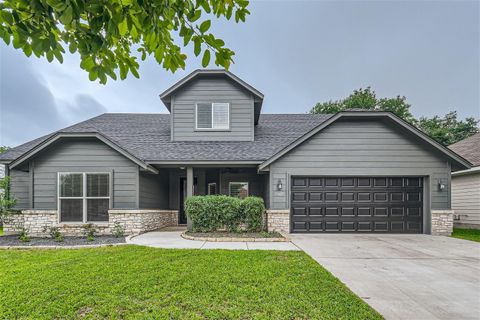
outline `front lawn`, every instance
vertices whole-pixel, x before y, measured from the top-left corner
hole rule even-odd
[[[194,319],[382,319],[378,314],[334,277],[303,252],[196,250],[182,250],[160,249],[130,246],[66,250],[0,250],[0,319],[27,318],[37,319],[76,318]]]
[[[480,230],[476,229],[469,229],[453,228],[453,230],[452,237],[462,239],[480,242]]]

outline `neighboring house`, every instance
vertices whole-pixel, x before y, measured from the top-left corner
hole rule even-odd
[[[268,229],[286,232],[356,232],[449,234],[452,222],[450,179],[452,170],[470,169],[469,162],[389,112],[343,112],[333,115],[295,114],[262,114],[263,94],[228,71],[218,70],[197,70],[180,81],[159,96],[170,114],[104,114],[11,149],[0,156],[0,162],[7,164],[7,172],[12,178],[11,191],[17,199],[17,208],[23,210],[21,215],[14,216],[5,231],[14,231],[23,227],[36,234],[46,225],[59,225],[65,232],[78,233],[86,222],[93,222],[101,233],[108,233],[116,222],[124,226],[128,233],[137,233],[169,225],[186,224],[187,220],[183,208],[184,199],[192,195],[221,194],[243,197],[249,195],[261,196],[266,202]]]
[[[474,135],[449,146],[449,148],[472,163],[473,167],[469,169],[455,172],[452,175],[452,208],[455,212],[454,217],[454,225],[460,227],[473,228],[480,229],[480,132]]]

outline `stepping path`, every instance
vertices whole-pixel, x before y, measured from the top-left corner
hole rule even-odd
[[[191,249],[216,249],[239,250],[277,250],[284,251],[301,250],[291,242],[212,242],[206,241],[188,240],[181,237],[183,231],[173,230],[172,231],[168,230],[155,231],[142,234],[131,238],[127,242],[132,244],[160,248]]]

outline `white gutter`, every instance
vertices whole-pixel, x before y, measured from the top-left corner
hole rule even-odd
[[[476,173],[480,173],[480,166],[476,166],[469,169],[453,172],[452,171],[452,176],[459,176],[471,174]]]

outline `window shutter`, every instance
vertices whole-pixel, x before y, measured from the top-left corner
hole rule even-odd
[[[200,103],[198,104],[197,105],[197,128],[202,129],[211,129],[212,127],[212,105],[210,104],[204,103]]]
[[[213,103],[213,128],[216,129],[229,129],[229,104],[227,103]]]

